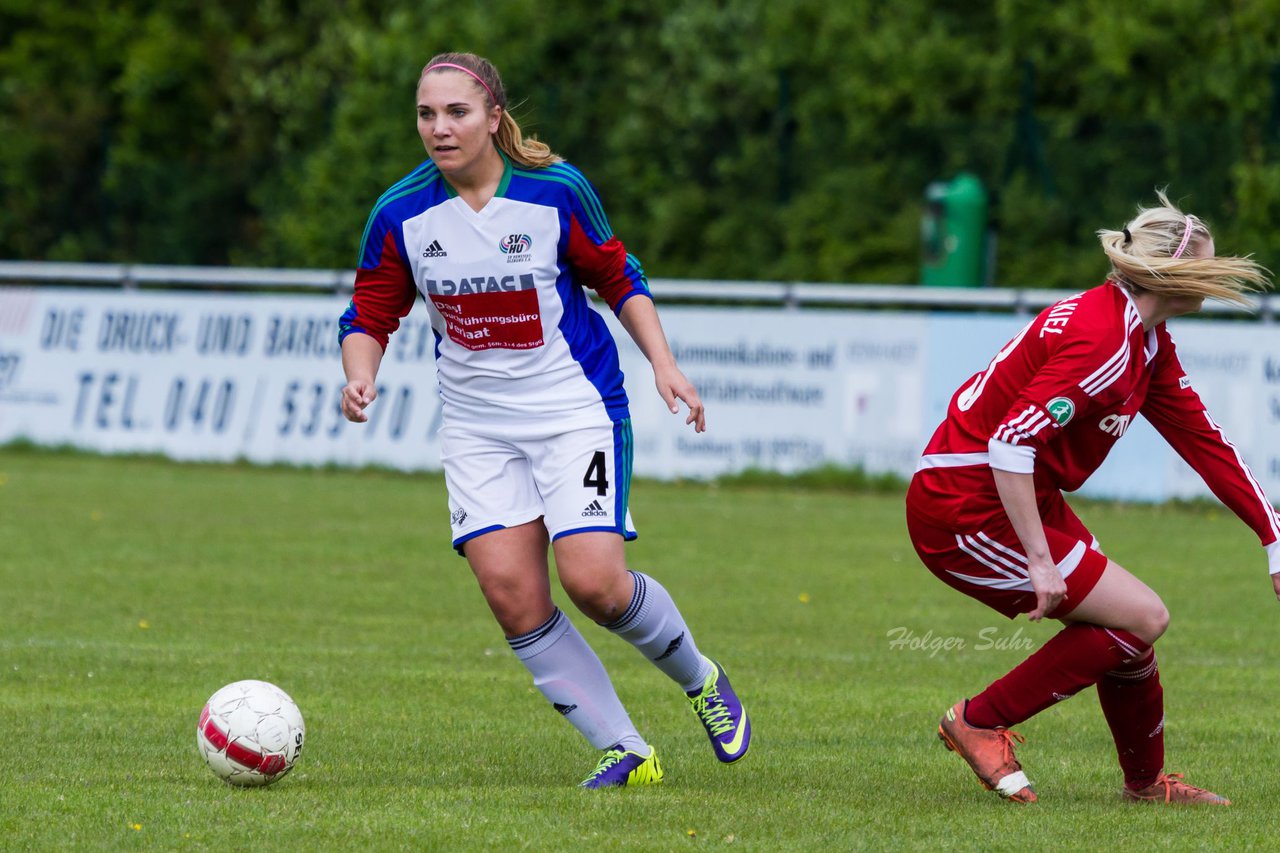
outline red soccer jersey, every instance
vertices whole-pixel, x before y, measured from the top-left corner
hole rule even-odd
[[[1108,283],[1063,300],[1045,309],[952,397],[946,418],[929,441],[917,470],[912,511],[948,526],[966,527],[1002,509],[990,468],[1033,474],[1038,495],[1077,490],[1100,465],[1139,412],[1148,419],[1182,458],[1202,477],[1215,495],[1257,533],[1263,545],[1279,554],[1280,518],[1240,455],[1208,413],[1178,360],[1175,345],[1163,323],[1145,332],[1136,305],[1122,288]]]

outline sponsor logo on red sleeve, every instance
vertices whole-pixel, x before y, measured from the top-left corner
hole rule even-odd
[[[1074,417],[1076,410],[1075,404],[1070,398],[1064,397],[1055,397],[1046,404],[1046,409],[1050,415],[1060,426],[1064,426]]]

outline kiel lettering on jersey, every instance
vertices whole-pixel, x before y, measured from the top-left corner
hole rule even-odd
[[[1077,306],[1081,293],[1051,307],[1038,336],[1042,338],[1047,334],[1062,334],[1063,330]]]

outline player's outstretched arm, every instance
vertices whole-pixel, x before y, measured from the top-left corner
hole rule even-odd
[[[685,424],[693,424],[696,432],[705,432],[705,409],[695,388],[678,368],[652,301],[646,297],[637,296],[627,300],[623,305],[619,314],[619,320],[653,367],[657,390],[672,413],[678,413],[677,400],[684,402],[689,411]]]
[[[347,335],[342,344],[342,363],[347,382],[341,392],[341,411],[349,421],[360,423],[367,422],[369,416],[365,410],[377,397],[376,377],[384,351],[377,341],[369,335],[358,333]]]

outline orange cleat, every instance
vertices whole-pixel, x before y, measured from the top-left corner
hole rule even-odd
[[[1037,798],[1014,753],[1014,744],[1025,741],[1021,736],[1005,728],[986,729],[970,726],[963,716],[966,700],[962,700],[946,712],[939,725],[938,734],[946,747],[964,758],[985,788],[991,790],[1012,801],[1020,803],[1035,803]]]
[[[1162,774],[1152,784],[1136,792],[1125,787],[1122,793],[1126,799],[1136,802],[1157,802],[1181,804],[1230,805],[1230,801],[1226,798],[1207,790],[1193,786],[1183,781],[1183,775],[1179,773]]]

